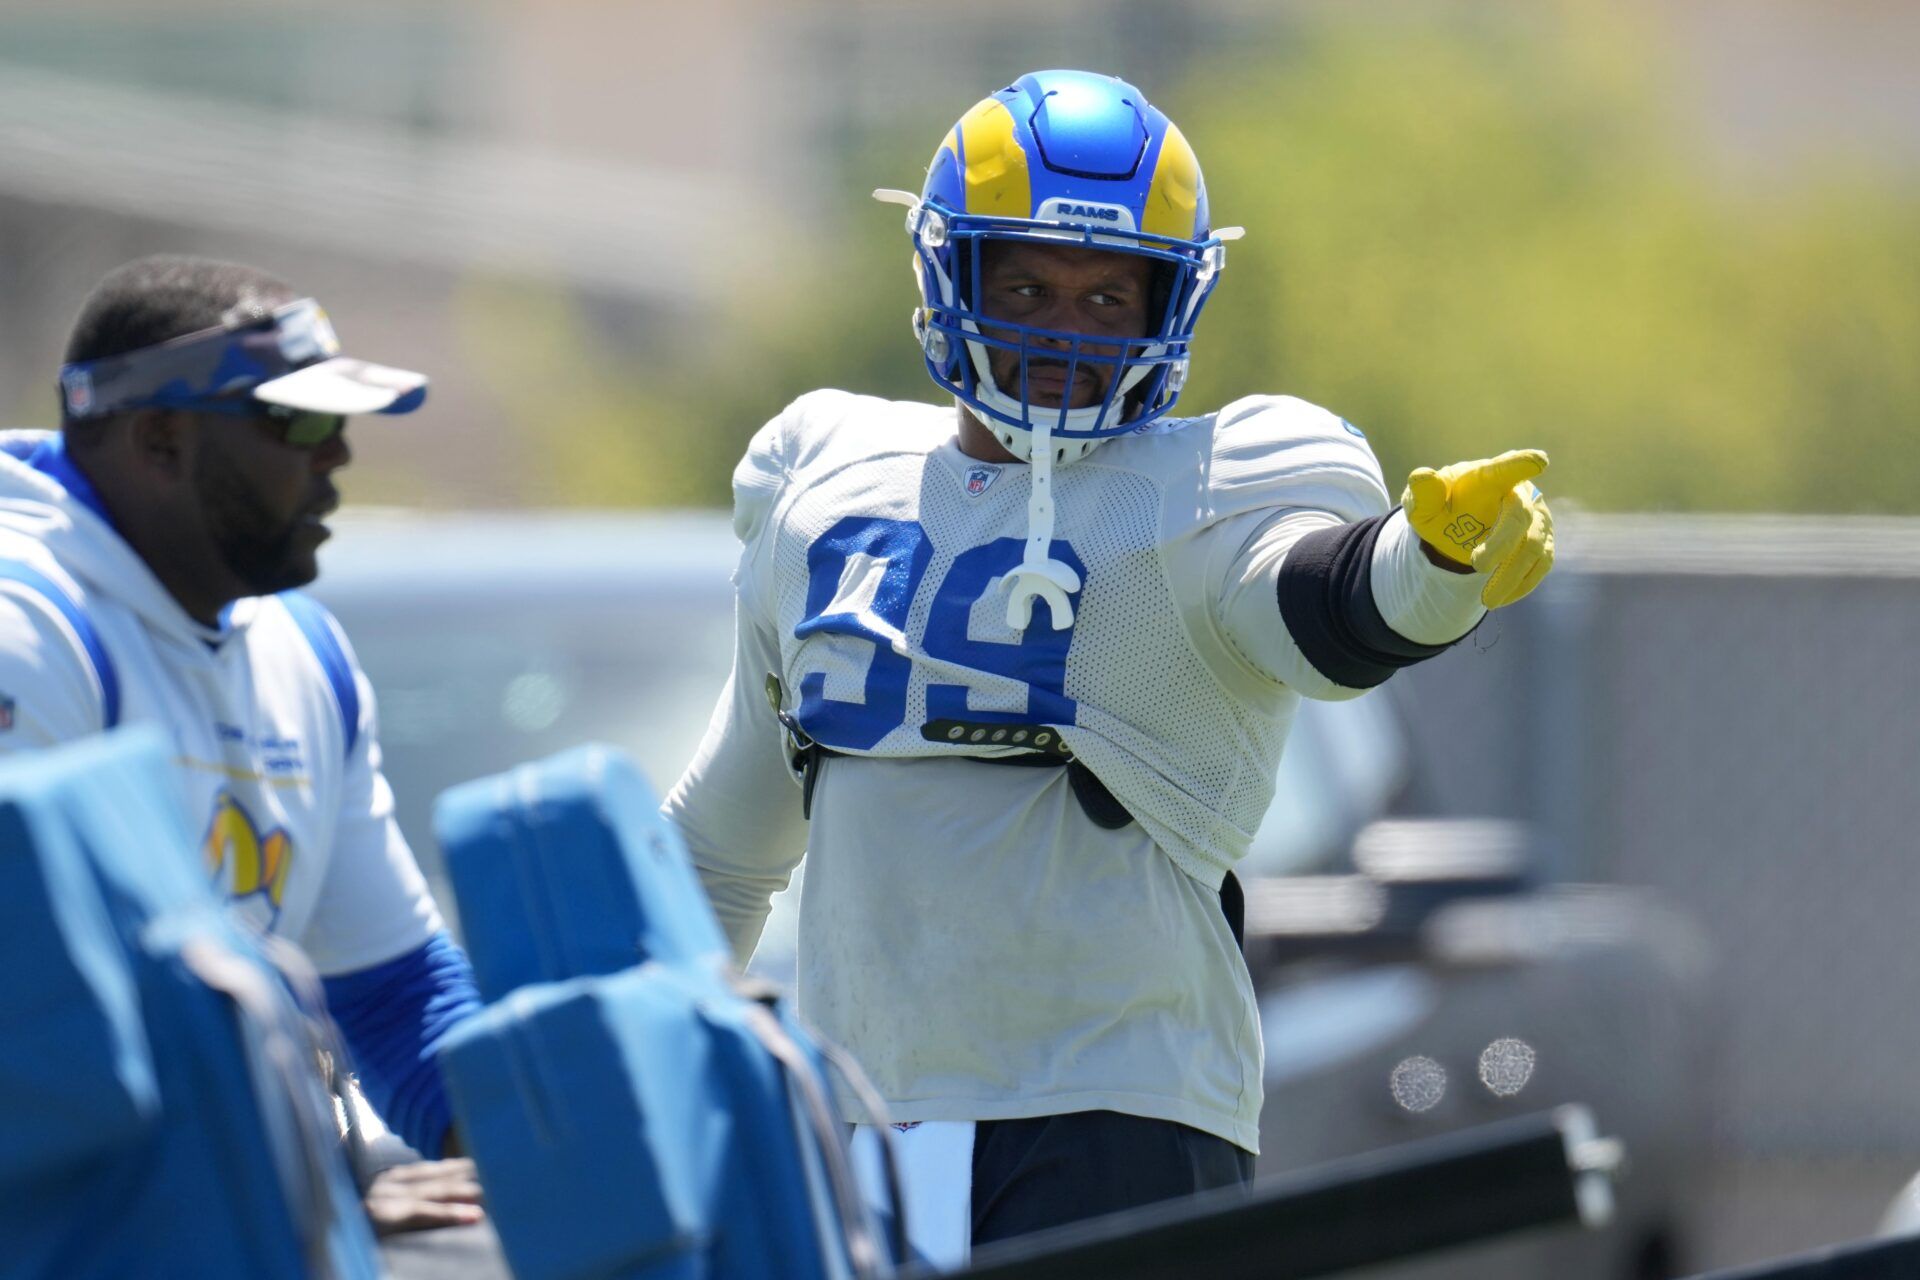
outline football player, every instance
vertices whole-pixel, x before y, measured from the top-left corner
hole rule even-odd
[[[736,664],[701,749],[667,800],[740,959],[752,953],[773,895],[810,851],[799,924],[801,1011],[866,1066],[903,1133],[917,1234],[936,1255],[958,1260],[938,1237],[983,1242],[1250,1178],[1262,1095],[1262,1047],[1230,873],[1271,801],[1279,756],[1300,698],[1348,699],[1445,649],[1538,584],[1552,562],[1551,519],[1534,483],[1546,459],[1531,451],[1413,473],[1396,508],[1365,436],[1334,413],[1285,395],[1253,395],[1197,417],[1174,416],[1196,322],[1239,230],[1214,228],[1197,156],[1175,125],[1125,81],[1078,71],[1031,73],[968,110],[936,149],[922,191],[875,193],[905,205],[920,293],[912,330],[932,379],[955,404],[898,403],[831,389],[802,395],[757,433],[733,478],[739,559]]]
[[[466,957],[450,939],[392,814],[393,796],[383,775],[372,691],[336,623],[318,603],[292,589],[312,581],[338,495],[333,475],[349,461],[347,414],[409,412],[425,399],[426,377],[342,356],[325,311],[275,278],[249,267],[195,258],[142,258],[107,275],[81,308],[61,374],[62,431],[0,433],[0,696],[7,700],[0,755],[36,750],[124,724],[156,724],[174,745],[181,799],[202,842],[207,871],[235,913],[298,944],[321,974],[328,1008],[342,1029],[370,1101],[392,1129],[429,1158],[443,1154],[451,1119],[433,1047],[454,1023],[480,1006]],[[470,1163],[414,1168],[376,1184],[368,1205],[382,1231],[472,1222],[479,1216]]]

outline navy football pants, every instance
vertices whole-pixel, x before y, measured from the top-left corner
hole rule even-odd
[[[975,1246],[1196,1192],[1249,1183],[1255,1157],[1228,1141],[1175,1122],[1103,1111],[1094,1111],[1028,1119],[981,1121],[976,1126],[972,1159],[972,1241]]]

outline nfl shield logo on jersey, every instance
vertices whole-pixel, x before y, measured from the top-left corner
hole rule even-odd
[[[964,480],[966,492],[971,496],[977,496],[985,492],[997,476],[999,468],[982,466],[970,468],[966,471]]]

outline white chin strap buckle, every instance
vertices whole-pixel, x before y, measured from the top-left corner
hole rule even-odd
[[[1008,626],[1014,631],[1024,631],[1031,621],[1033,600],[1037,597],[1047,604],[1053,630],[1063,630],[1073,625],[1074,613],[1068,595],[1081,589],[1081,578],[1071,567],[1060,561],[1049,558],[1042,560],[1026,560],[1014,573],[1010,583],[1006,614]]]

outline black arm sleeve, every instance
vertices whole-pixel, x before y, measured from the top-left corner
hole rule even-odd
[[[1374,545],[1390,514],[1309,533],[1295,542],[1285,555],[1277,580],[1278,605],[1283,623],[1303,655],[1326,678],[1347,688],[1368,689],[1385,682],[1395,671],[1443,653],[1450,645],[1428,645],[1409,640],[1391,629],[1380,613],[1371,591],[1371,567]]]

